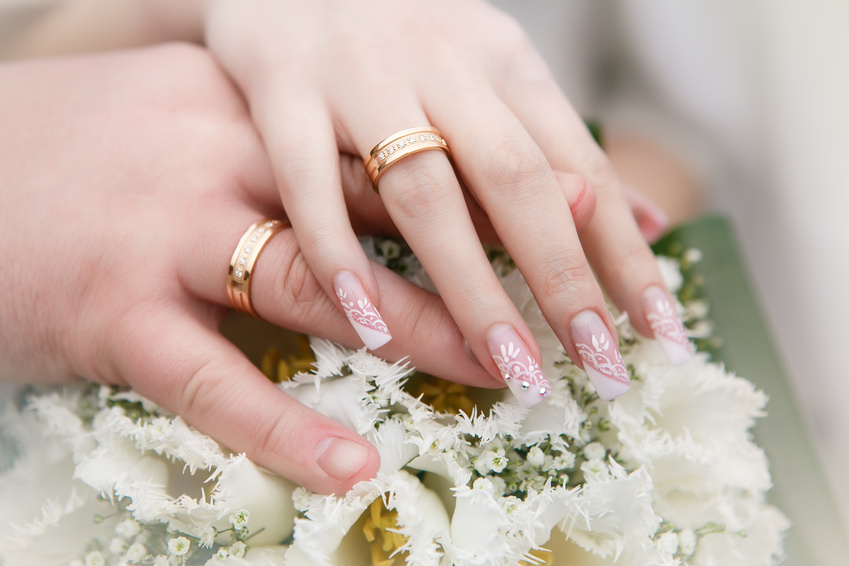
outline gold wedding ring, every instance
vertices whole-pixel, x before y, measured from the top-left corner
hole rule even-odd
[[[364,165],[368,176],[376,193],[378,189],[378,182],[383,172],[396,162],[412,154],[428,150],[441,150],[450,158],[450,151],[447,144],[438,129],[428,126],[404,129],[384,139],[372,149]]]
[[[281,220],[271,219],[263,219],[252,224],[243,235],[231,257],[227,280],[227,292],[229,300],[235,309],[260,319],[252,305],[250,290],[254,268],[258,257],[265,244],[277,233],[291,225]]]

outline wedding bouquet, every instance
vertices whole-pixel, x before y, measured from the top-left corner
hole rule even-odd
[[[493,266],[536,337],[553,390],[544,403],[527,411],[502,391],[476,390],[417,373],[403,363],[391,364],[364,351],[353,351],[321,339],[309,339],[315,361],[267,356],[263,370],[290,395],[367,437],[381,453],[381,472],[342,497],[317,495],[264,471],[133,392],[89,385],[34,391],[4,410],[1,429],[14,453],[0,479],[0,564],[151,565],[494,565],[766,565],[781,562],[788,519],[764,500],[771,483],[766,457],[750,436],[755,419],[763,414],[766,396],[745,379],[729,374],[702,352],[683,366],[671,367],[658,344],[634,333],[625,315],[616,317],[622,351],[634,387],[615,402],[601,401],[584,373],[571,363],[545,320],[519,272],[502,252],[491,252]],[[677,258],[658,258],[668,286],[681,300],[677,307],[699,349],[709,349],[712,339],[706,305],[695,297],[681,269],[699,258],[692,249]],[[389,240],[366,240],[363,245],[378,260],[427,288],[427,275],[408,250]]]

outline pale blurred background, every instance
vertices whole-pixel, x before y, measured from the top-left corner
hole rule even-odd
[[[639,169],[639,162],[676,161],[694,173],[696,194],[655,194],[675,219],[697,210],[722,213],[732,218],[752,280],[782,356],[792,377],[792,385],[843,521],[835,530],[849,541],[849,410],[849,381],[843,356],[849,345],[849,57],[849,2],[837,0],[736,2],[729,0],[701,0],[682,3],[663,0],[629,0],[602,2],[588,0],[495,1],[521,21],[544,54],[569,97],[583,115],[601,119],[606,130],[612,158],[628,167],[619,173],[634,180],[652,177]],[[658,186],[639,186],[650,194],[669,190]],[[844,555],[828,557],[836,564],[846,563]],[[796,478],[802,491],[808,478]]]
[[[548,61],[570,99],[583,115],[603,120],[609,149],[623,176],[660,201],[675,221],[700,212],[721,212],[732,219],[765,314],[790,374],[793,388],[843,521],[833,527],[849,539],[849,482],[844,481],[849,464],[849,409],[849,381],[842,355],[849,346],[849,221],[849,2],[842,0],[799,0],[771,1],[693,0],[683,3],[660,0],[495,0],[522,22]],[[0,59],[15,43],[24,29],[50,9],[51,0],[0,0]]]

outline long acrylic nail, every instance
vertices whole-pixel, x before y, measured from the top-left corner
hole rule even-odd
[[[339,481],[346,481],[363,468],[369,456],[369,450],[365,446],[347,439],[336,437],[329,437],[321,441],[317,446],[314,454],[318,465],[329,475]]]
[[[500,324],[493,327],[487,335],[487,344],[491,355],[502,377],[511,391],[523,406],[530,409],[537,405],[551,393],[551,386],[541,370],[539,364],[530,352],[527,346],[512,326],[505,324]]]
[[[653,286],[647,289],[643,297],[642,304],[645,316],[655,338],[663,348],[668,358],[673,365],[680,365],[690,360],[693,356],[693,348],[688,338],[684,327],[667,293],[661,287]]]
[[[351,325],[368,348],[374,350],[386,344],[392,337],[384,321],[366,293],[358,277],[350,271],[342,271],[335,276],[333,281],[337,296]]]
[[[587,310],[580,313],[573,318],[570,324],[571,336],[588,376],[602,399],[608,401],[620,396],[629,390],[631,386],[629,375],[619,351],[607,327],[596,312]]]

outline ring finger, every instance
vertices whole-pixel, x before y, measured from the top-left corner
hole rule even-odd
[[[421,151],[394,162],[379,179],[380,194],[388,212],[440,291],[441,297],[474,352],[494,376],[504,380],[522,404],[530,408],[539,403],[551,388],[539,368],[539,349],[525,323],[499,282],[482,247],[470,215],[461,186],[446,155],[440,151]],[[428,120],[418,104],[409,104],[405,111],[396,103],[397,112],[378,120],[344,124],[358,150],[367,159],[376,142],[395,132],[408,129],[412,125],[428,126]],[[427,143],[411,134],[388,146],[388,150],[405,150],[406,144]],[[422,129],[422,137],[429,137],[429,133]]]

